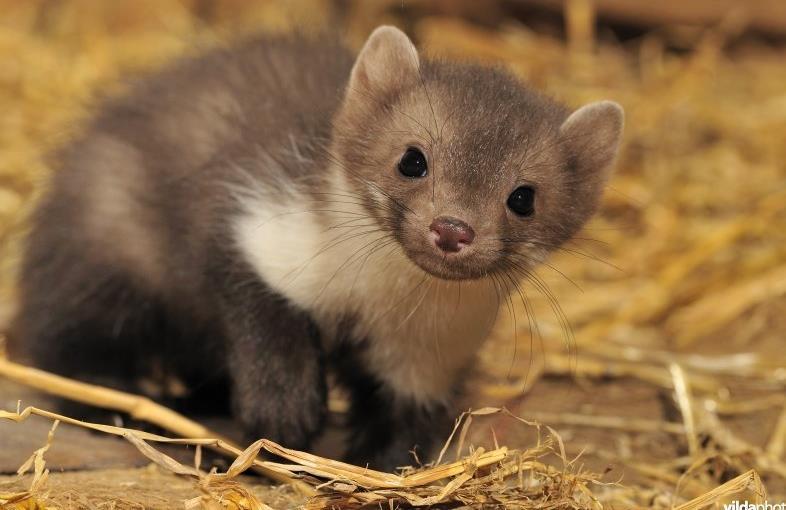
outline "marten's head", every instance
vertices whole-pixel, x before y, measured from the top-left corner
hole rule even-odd
[[[398,29],[382,26],[374,31],[357,57],[346,88],[345,98],[334,124],[334,155],[353,192],[373,218],[399,242],[407,256],[427,273],[446,279],[477,279],[511,267],[530,268],[575,233],[596,210],[620,142],[623,128],[623,111],[616,103],[605,101],[588,104],[574,112],[528,88],[502,70],[421,59],[411,41]]]

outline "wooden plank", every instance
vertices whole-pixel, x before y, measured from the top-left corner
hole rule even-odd
[[[682,24],[699,25],[705,26],[718,24],[731,16],[735,18],[734,22],[747,19],[748,26],[753,29],[768,33],[786,35],[786,0],[749,0],[742,2],[735,0],[662,0],[655,2],[635,0],[594,0],[598,19],[632,24],[649,27],[654,26]],[[535,5],[562,12],[566,0],[519,0],[523,4]]]

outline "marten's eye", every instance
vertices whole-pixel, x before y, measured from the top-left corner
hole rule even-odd
[[[410,147],[406,151],[399,162],[398,167],[399,172],[406,177],[415,178],[424,177],[427,173],[428,167],[425,155],[417,148]]]
[[[534,212],[534,205],[535,189],[530,186],[521,186],[514,190],[509,196],[507,200],[507,205],[515,214],[522,216],[531,216]]]

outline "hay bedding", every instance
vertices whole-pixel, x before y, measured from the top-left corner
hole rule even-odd
[[[151,1],[0,1],[0,123],[0,237],[3,266],[0,318],[11,315],[17,233],[47,171],[41,154],[68,137],[98,95],[117,90],[120,76],[153,67],[175,56],[254,29],[285,30],[293,25],[315,27],[337,19],[355,44],[376,24],[393,21],[406,28],[432,53],[504,63],[517,74],[571,104],[609,96],[624,104],[628,115],[626,144],[601,214],[539,273],[569,320],[569,328],[533,283],[526,288],[529,306],[513,300],[483,358],[467,404],[507,403],[518,415],[554,426],[559,434],[499,414],[474,417],[473,425],[453,438],[465,461],[453,472],[439,466],[398,477],[371,473],[291,451],[276,469],[283,478],[301,474],[300,490],[319,488],[319,495],[307,503],[310,508],[351,505],[503,504],[529,508],[668,507],[695,508],[735,499],[786,500],[786,392],[786,354],[781,346],[786,328],[786,75],[786,50],[748,40],[729,50],[727,42],[743,29],[742,17],[731,15],[712,29],[661,28],[628,43],[594,42],[588,1],[568,2],[568,44],[504,18],[495,31],[429,10],[423,2],[356,2],[339,9],[329,2]],[[115,429],[161,468],[150,476],[191,478],[191,494],[176,500],[209,507],[292,506],[305,501],[293,491],[277,499],[232,476],[203,473],[158,455],[153,438]],[[17,508],[168,506],[164,503],[123,501],[123,490],[90,500],[88,479],[47,473],[43,449],[30,466],[34,473],[0,489],[0,497]],[[605,407],[597,396],[634,394],[646,389],[651,397],[628,405],[622,397]],[[75,504],[62,480],[88,500]],[[254,450],[241,454],[236,475]],[[535,316],[537,328],[529,329],[528,314]],[[277,449],[265,442],[251,446]],[[18,419],[14,410],[3,416]]]

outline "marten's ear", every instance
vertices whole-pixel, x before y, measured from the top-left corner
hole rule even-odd
[[[391,26],[380,26],[373,31],[361,50],[356,60],[351,73],[347,93],[348,97],[357,94],[360,100],[363,96],[384,94],[394,91],[403,84],[407,83],[417,76],[419,71],[419,58],[415,47],[406,35],[400,30]]]
[[[620,105],[611,101],[600,101],[585,105],[572,113],[560,127],[560,135],[569,151],[573,170],[578,173],[578,179],[589,187],[588,191],[599,194],[607,179],[621,142],[624,123],[624,112]]]

